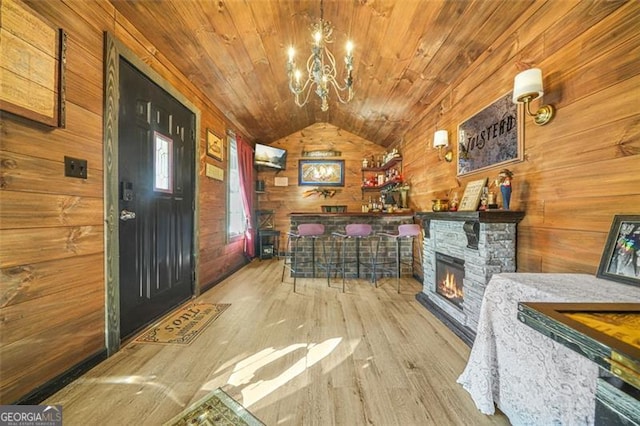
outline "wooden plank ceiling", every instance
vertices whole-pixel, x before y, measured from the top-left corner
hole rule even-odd
[[[255,140],[268,143],[298,131],[316,122],[327,122],[383,146],[395,143],[423,116],[438,110],[431,107],[441,102],[460,79],[469,73],[470,64],[489,53],[490,46],[522,16],[534,12],[526,9],[539,7],[533,1],[495,0],[323,0],[324,18],[334,25],[332,52],[336,57],[341,75],[346,39],[354,42],[355,98],[348,104],[339,104],[332,93],[328,112],[321,112],[319,99],[314,93],[306,107],[297,107],[289,90],[286,72],[287,51],[290,44],[296,47],[298,64],[304,64],[310,53],[310,27],[320,16],[320,0],[111,0],[118,11],[129,20],[171,61],[242,131]]]

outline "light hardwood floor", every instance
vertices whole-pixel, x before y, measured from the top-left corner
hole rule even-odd
[[[415,279],[402,279],[402,293],[397,295],[394,280],[384,280],[376,290],[365,280],[350,280],[345,294],[340,292],[340,279],[327,288],[325,279],[299,279],[297,293],[293,295],[291,282],[280,283],[281,261],[271,260],[253,262],[200,297],[197,301],[232,304],[189,347],[132,343],[47,400],[44,404],[63,404],[64,425],[108,424],[117,425],[143,424],[158,425],[166,421],[215,388],[221,387],[268,425],[463,425],[508,424],[505,415],[485,416],[476,409],[469,394],[455,381],[464,368],[470,349],[414,299],[421,286]]]

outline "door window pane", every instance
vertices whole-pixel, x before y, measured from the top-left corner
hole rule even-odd
[[[169,138],[157,132],[154,132],[154,190],[161,192],[172,193],[173,187],[173,141]]]

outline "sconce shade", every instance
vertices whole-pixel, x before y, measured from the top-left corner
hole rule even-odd
[[[538,68],[531,68],[516,75],[514,80],[513,99],[513,103],[523,103],[527,97],[529,102],[530,101],[538,98],[543,95],[544,91],[543,92],[542,71]]]
[[[435,132],[434,137],[433,144],[434,148],[438,148],[448,146],[448,134],[447,130],[439,130]]]

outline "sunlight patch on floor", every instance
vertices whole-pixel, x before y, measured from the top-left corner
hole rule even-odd
[[[249,407],[269,394],[297,377],[307,369],[316,364],[333,352],[341,342],[343,338],[331,338],[319,343],[306,344],[302,343],[290,345],[282,349],[267,348],[237,363],[228,380],[228,384],[241,388],[243,398],[242,402],[245,407]],[[283,372],[272,379],[253,382],[256,371],[299,349],[306,349],[306,353],[301,354],[299,359]]]
[[[97,378],[82,378],[77,379],[76,383],[104,384],[127,385],[138,385],[147,386],[153,388],[160,389],[164,395],[172,400],[181,406],[186,405],[186,402],[180,401],[171,387],[160,383],[156,381],[157,377],[155,375],[147,376],[127,375],[129,376],[108,376]],[[137,395],[144,393],[142,389],[136,392]]]

